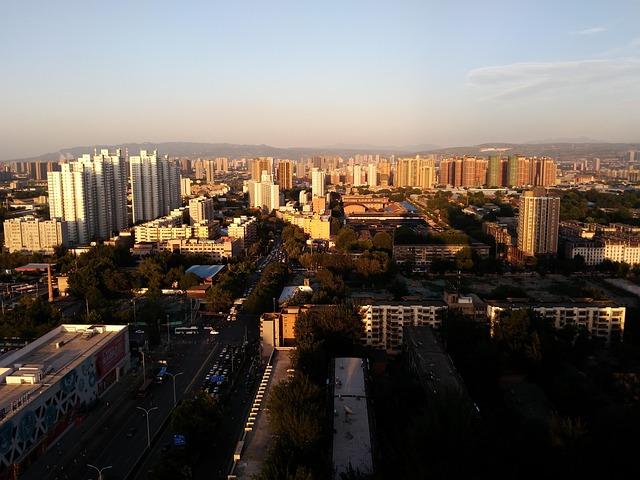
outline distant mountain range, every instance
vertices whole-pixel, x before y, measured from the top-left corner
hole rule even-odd
[[[269,156],[294,159],[302,156],[319,155],[334,155],[349,156],[357,154],[373,154],[377,153],[403,155],[410,155],[435,153],[451,155],[490,155],[492,151],[504,153],[558,157],[595,156],[615,156],[629,150],[640,150],[640,143],[575,142],[567,141],[553,141],[536,143],[486,143],[478,145],[439,148],[430,144],[406,146],[380,146],[361,144],[343,144],[321,147],[275,147],[267,145],[245,145],[225,143],[197,143],[193,142],[129,143],[113,145],[78,146],[44,154],[35,157],[16,159],[6,161],[46,161],[77,157],[85,153],[91,153],[95,149],[107,148],[111,150],[118,148],[126,149],[131,153],[136,153],[140,150],[152,150],[157,149],[160,153],[180,157],[210,157],[214,156],[243,157]]]

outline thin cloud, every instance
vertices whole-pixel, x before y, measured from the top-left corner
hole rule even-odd
[[[603,87],[627,82],[637,90],[640,83],[640,59],[634,57],[613,59],[594,59],[570,61],[517,63],[505,65],[484,67],[471,70],[467,73],[468,84],[481,90],[490,99],[507,99],[534,95],[540,93],[558,92],[562,90],[599,86]]]
[[[575,31],[571,32],[572,34],[577,35],[592,35],[600,33],[607,31],[607,28],[603,26],[595,26],[597,27],[593,27]]]

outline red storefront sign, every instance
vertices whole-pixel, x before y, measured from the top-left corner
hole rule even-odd
[[[125,355],[125,335],[119,335],[96,354],[96,365],[97,379],[100,380],[114,368],[121,360]]]

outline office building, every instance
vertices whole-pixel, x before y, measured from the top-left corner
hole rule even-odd
[[[278,163],[278,169],[277,178],[280,188],[288,190],[293,188],[293,169],[294,163],[290,160],[280,160]]]
[[[257,222],[255,217],[239,216],[241,217],[235,217],[232,222],[227,228],[228,236],[233,239],[237,239],[239,241],[240,249],[243,251],[250,247],[257,239]]]
[[[198,223],[208,223],[209,221],[214,219],[215,211],[215,206],[214,199],[201,196],[190,200],[188,205],[189,211],[189,220],[191,225]]]
[[[325,195],[325,172],[317,168],[312,168],[312,196],[315,197],[319,196],[322,197]]]
[[[556,254],[558,245],[558,236],[560,205],[560,198],[547,195],[544,187],[537,187],[532,190],[523,192],[520,199],[518,223],[518,248],[524,255],[533,256],[537,255]]]
[[[181,207],[180,177],[180,170],[178,164],[166,158],[159,157],[157,151],[149,152],[141,150],[139,155],[129,157],[131,185],[133,221],[135,223],[151,220],[167,214],[175,208]]]
[[[129,369],[129,348],[128,327],[124,325],[81,325],[63,324],[23,347],[5,354],[0,361],[2,380],[0,384],[0,417],[2,424],[2,447],[0,451],[0,478],[14,478],[15,473],[23,470],[48,448],[57,443],[65,433],[78,427],[75,420],[99,400]]]
[[[363,305],[359,307],[359,313],[362,319],[364,328],[363,333],[362,343],[373,348],[384,350],[388,353],[397,353],[401,350],[403,342],[403,328],[407,326],[429,326],[439,330],[447,310],[447,306],[441,301],[421,301],[419,302],[394,302]]]
[[[134,227],[135,239],[136,243],[147,242],[161,242],[173,239],[181,239],[196,238],[209,239],[215,237],[219,231],[219,225],[217,221],[205,221],[191,225],[185,224],[185,214],[187,209],[183,208],[172,210],[168,215],[141,224]]]
[[[69,243],[68,239],[67,224],[64,220],[56,219],[48,220],[44,220],[30,216],[9,219],[4,221],[4,244],[10,253],[17,252],[39,252],[47,254],[52,254],[56,246],[67,246]]]

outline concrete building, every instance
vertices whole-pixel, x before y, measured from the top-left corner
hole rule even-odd
[[[316,239],[321,240],[329,240],[331,235],[331,215],[305,214],[294,212],[277,212],[277,216],[285,221],[301,228],[305,233],[309,235],[312,240]]]
[[[84,155],[76,161],[61,165],[61,170],[47,173],[50,213],[50,218],[57,218],[67,222],[69,242],[73,244],[85,244],[94,238],[108,238],[115,232],[122,230],[128,225],[126,191],[127,193],[127,177],[125,160],[120,149],[111,155],[106,149],[99,152],[95,152],[94,156]]]
[[[190,199],[188,206],[189,210],[189,219],[191,225],[203,223],[208,223],[209,221],[214,219],[215,211],[215,204],[213,198],[201,197]]]
[[[409,187],[427,189],[433,188],[436,182],[435,161],[431,158],[422,158],[418,156],[414,158],[403,158],[398,160],[396,167],[396,172],[394,180],[394,186],[401,187]]]
[[[265,209],[270,212],[279,208],[281,203],[280,200],[280,190],[279,185],[273,182],[273,176],[265,171],[263,171],[262,177],[260,182],[258,182],[251,180],[247,182],[249,193],[249,202],[251,208],[256,208]]]
[[[500,319],[503,312],[522,309],[530,309],[543,319],[549,320],[556,329],[572,326],[579,330],[583,329],[592,337],[602,339],[605,344],[610,344],[612,340],[621,340],[624,332],[626,308],[610,301],[579,301],[563,303],[546,302],[534,303],[520,303],[500,301],[487,301],[487,317],[490,324],[492,335]]]
[[[60,245],[67,246],[69,242],[66,222],[58,219],[46,220],[40,219],[30,216],[9,219],[4,221],[4,244],[10,253],[17,252],[39,252],[50,254],[54,252],[54,248]]]
[[[243,251],[250,247],[257,239],[257,222],[255,217],[239,216],[241,217],[235,217],[232,222],[227,228],[228,236],[239,241],[241,250]]]
[[[216,157],[215,160],[215,168],[216,172],[225,173],[229,171],[229,159],[226,157]]]
[[[209,256],[214,261],[220,261],[232,258],[241,254],[242,249],[238,240],[227,237],[222,237],[218,239],[192,238],[171,239],[160,243],[159,250],[188,254],[200,254]]]
[[[325,172],[315,167],[312,171],[312,196],[315,197],[317,196],[324,197],[325,193]]]
[[[173,209],[181,206],[180,175],[180,165],[168,159],[159,157],[157,151],[149,152],[141,150],[139,155],[129,157],[132,199],[133,223],[151,220],[167,214]]]
[[[444,316],[448,308],[442,301],[422,301],[420,302],[401,302],[379,303],[360,306],[359,311],[364,327],[364,335],[362,339],[363,344],[379,349],[383,349],[389,353],[397,353],[401,350],[403,341],[403,328],[407,326],[422,326],[427,325],[436,329],[440,328]]]
[[[219,231],[219,225],[217,221],[211,221],[189,225],[185,223],[185,213],[186,209],[184,207],[171,211],[169,215],[138,225],[134,227],[135,239],[136,243],[158,242],[162,242],[174,239],[187,239],[191,238],[210,239],[215,237]]]
[[[79,325],[63,324],[20,349],[5,354],[0,361],[0,436],[2,443],[0,450],[0,477],[8,478],[21,469],[21,464],[31,462],[49,446],[54,444],[69,430],[75,428],[76,415],[83,409],[95,404],[129,369],[129,350],[128,327],[124,325]]]
[[[477,253],[480,257],[485,258],[489,256],[490,250],[490,246],[482,243],[473,243],[469,245],[465,244],[428,244],[406,245],[393,245],[393,257],[397,264],[409,263],[413,263],[417,269],[428,268],[434,259],[455,260],[457,254],[467,247]]]
[[[369,187],[377,187],[378,185],[378,178],[377,165],[374,163],[370,163],[367,167],[367,183]]]
[[[333,396],[333,451],[332,455],[333,463],[334,479],[339,480],[352,469],[364,475],[373,474],[373,456],[371,436],[371,428],[369,422],[368,399],[366,380],[368,373],[367,360],[363,358],[347,357],[334,358],[333,378],[331,383]]]
[[[180,188],[181,196],[183,199],[187,197],[191,196],[191,189],[192,181],[190,178],[186,177],[181,177],[180,180]]]
[[[277,167],[278,169],[277,177],[278,183],[281,189],[293,189],[293,169],[294,165],[293,161],[289,160],[280,160]]]
[[[353,166],[353,179],[352,184],[354,187],[363,186],[366,184],[364,177],[363,169],[363,165],[357,164]]]
[[[262,179],[263,172],[267,172],[269,174],[273,173],[273,157],[259,157],[251,160],[250,165],[251,180],[258,182]]]
[[[556,254],[558,246],[558,237],[560,206],[560,199],[546,194],[545,188],[539,187],[525,192],[521,195],[518,222],[518,249],[525,255],[533,256],[538,255]]]

